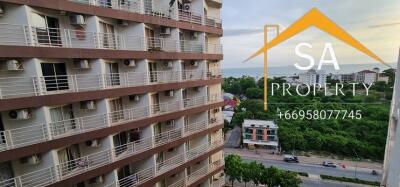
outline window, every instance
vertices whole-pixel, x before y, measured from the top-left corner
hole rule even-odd
[[[116,43],[117,41],[115,40],[116,38],[114,34],[114,27],[113,25],[102,22],[100,22],[100,32],[103,37],[99,38],[102,39],[101,43],[103,48],[116,49]]]
[[[119,68],[118,63],[108,63],[108,67],[109,77],[108,75],[109,79],[107,81],[107,85],[110,86],[115,86],[120,85]]]
[[[113,123],[124,119],[124,112],[123,110],[122,99],[120,98],[116,99],[114,99],[109,101],[110,105],[111,115],[112,116],[111,119]]]
[[[38,43],[42,45],[61,46],[61,39],[58,19],[32,12],[31,17],[34,28],[35,26],[34,30],[36,37]]]
[[[76,126],[72,109],[72,105],[64,105],[66,106],[56,107],[50,109],[51,125],[53,135],[59,135],[64,134],[77,128],[76,127]]]
[[[68,80],[65,63],[41,63],[42,74],[44,78],[45,88],[46,86],[46,91],[50,91],[65,90],[69,89]]]
[[[59,163],[64,163],[62,166],[64,167],[60,170],[64,173],[62,174],[66,174],[71,171],[78,167],[78,162],[75,160],[79,158],[80,158],[79,148],[78,144],[73,145],[60,150],[56,153],[58,154]],[[65,164],[67,165],[64,165]]]

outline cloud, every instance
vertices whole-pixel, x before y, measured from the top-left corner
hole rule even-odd
[[[256,34],[263,33],[263,30],[261,29],[224,29],[224,37],[233,36],[247,35],[251,35]]]
[[[400,22],[392,22],[394,23],[390,23],[378,24],[369,26],[369,28],[374,28],[385,27],[396,26],[400,25]]]

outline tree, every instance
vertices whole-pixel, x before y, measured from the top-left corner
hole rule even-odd
[[[276,168],[271,166],[272,167],[266,168],[264,166],[262,173],[263,178],[261,178],[260,183],[263,184],[268,185],[266,186],[271,187],[278,186],[280,181],[279,169]]]
[[[242,162],[242,167],[241,178],[244,183],[245,183],[245,187],[248,185],[246,184],[252,180],[252,170],[251,166],[252,167],[251,163],[248,163],[244,162],[243,164]]]
[[[292,172],[288,171],[281,171],[280,174],[280,187],[300,187],[301,181],[301,180],[297,173]]]
[[[229,176],[229,180],[232,184],[232,187],[235,180],[239,182],[241,181],[242,167],[243,166],[241,157],[237,155],[229,155],[225,157],[225,173]]]

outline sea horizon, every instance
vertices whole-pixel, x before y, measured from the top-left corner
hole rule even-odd
[[[333,68],[333,66],[327,66],[329,65],[323,66],[323,70],[327,74],[345,74],[358,72],[364,70],[371,70],[374,68],[379,68],[381,72],[384,70],[389,69],[389,67],[382,64],[378,64],[346,64],[340,65],[340,70],[338,71]],[[222,68],[223,73],[224,77],[233,77],[238,78],[244,76],[248,76],[256,78],[260,78],[263,77],[264,71],[263,67],[257,67],[239,68],[233,67],[235,68]],[[289,66],[274,66],[268,67],[268,77],[282,76],[286,76],[297,75],[306,71],[297,70],[293,65]],[[389,64],[392,68],[396,68],[396,64]]]

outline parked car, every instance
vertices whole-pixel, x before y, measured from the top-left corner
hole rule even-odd
[[[299,163],[298,157],[293,155],[284,155],[284,159],[282,159],[286,162],[292,162]]]
[[[322,164],[323,166],[328,167],[336,168],[337,166],[332,162],[328,161],[324,161]]]

